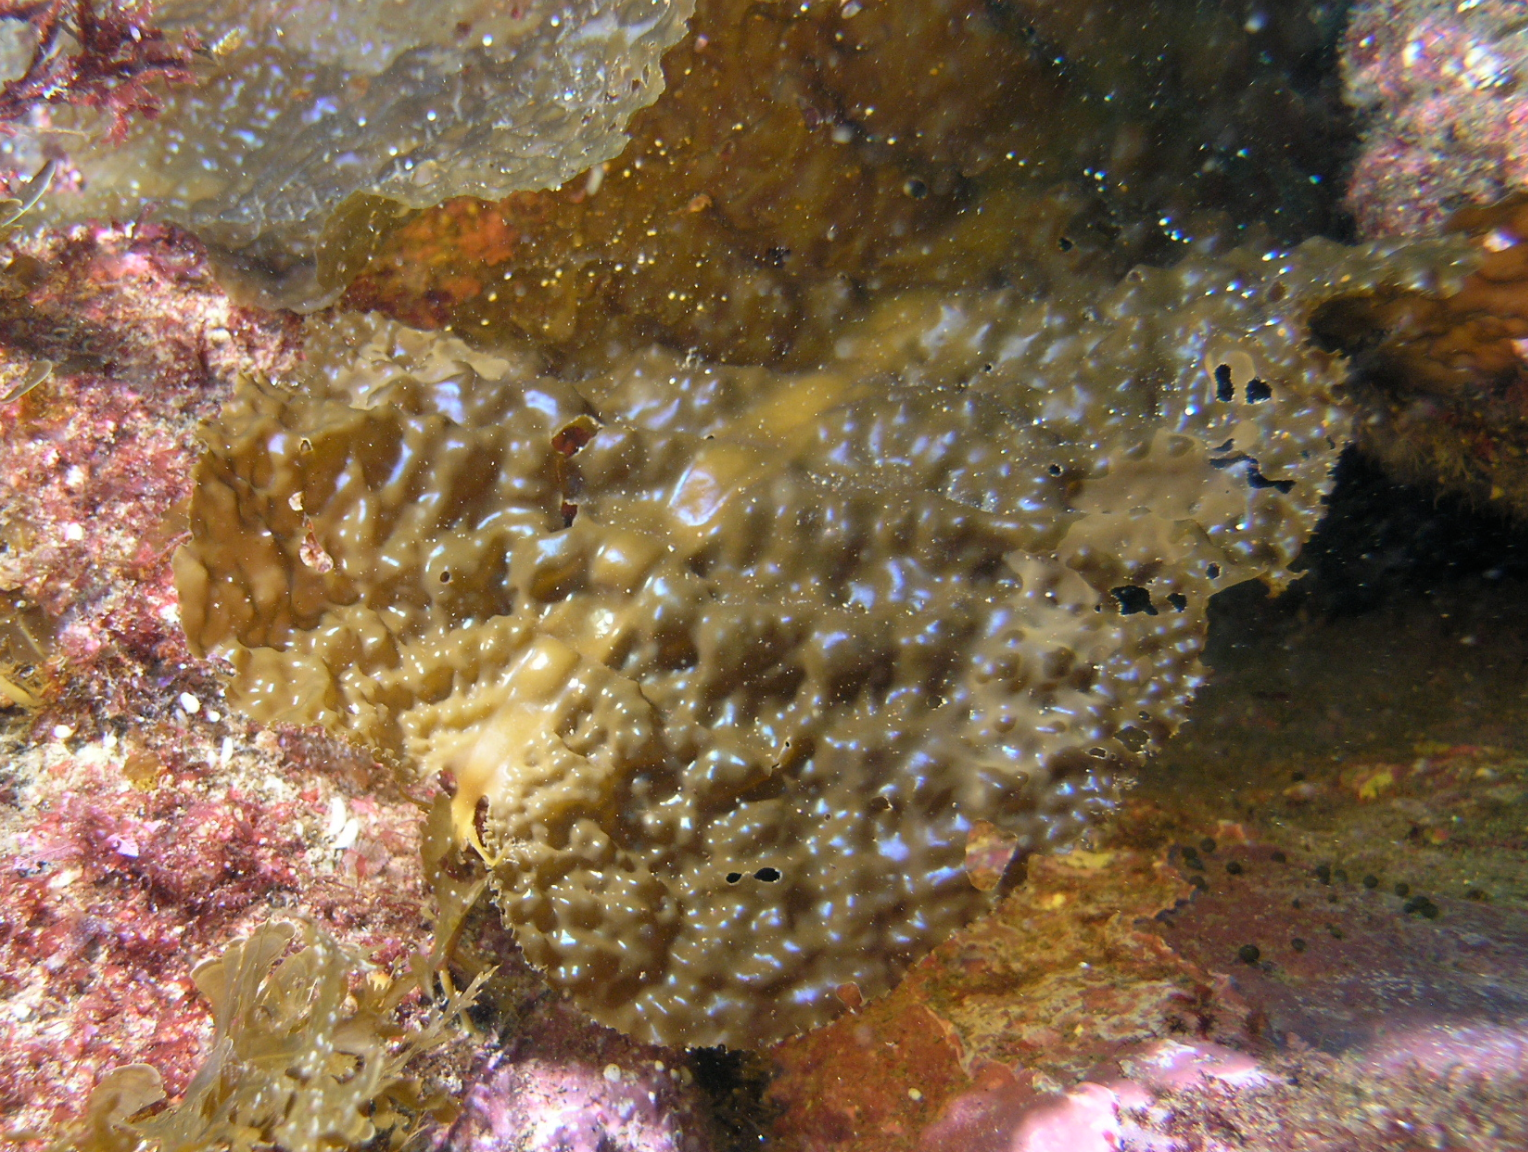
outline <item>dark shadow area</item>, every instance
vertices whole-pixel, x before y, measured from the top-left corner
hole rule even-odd
[[[740,1152],[767,1147],[767,1133],[779,1110],[765,1097],[773,1073],[770,1061],[762,1053],[715,1048],[689,1049],[686,1063],[697,1085],[709,1103],[714,1147],[720,1152]]]
[[[1195,883],[1194,897],[1164,920],[1163,933],[1177,953],[1230,976],[1233,989],[1266,1018],[1270,1039],[1293,1037],[1331,1052],[1369,1044],[1392,1031],[1435,1024],[1500,1023],[1528,1012],[1528,692],[1528,530],[1488,510],[1393,482],[1352,451],[1342,459],[1327,519],[1300,558],[1304,577],[1278,598],[1256,583],[1239,586],[1214,598],[1206,659],[1211,675],[1180,735],[1145,769],[1133,797],[1160,813],[1155,837],[1220,847],[1181,864]]]

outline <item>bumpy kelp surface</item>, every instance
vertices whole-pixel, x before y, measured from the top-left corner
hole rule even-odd
[[[496,355],[370,317],[311,323],[306,369],[291,381],[247,381],[210,429],[177,578],[186,630],[196,648],[230,655],[237,703],[260,719],[321,723],[354,736],[408,772],[447,783],[455,839],[487,860],[501,909],[530,958],[599,1020],[666,1043],[760,1045],[829,1019],[846,984],[872,995],[990,899],[964,871],[967,836],[985,819],[1029,849],[1065,843],[1111,801],[1123,771],[1179,724],[1196,684],[1209,595],[1254,576],[1278,586],[1316,520],[1347,419],[1332,403],[1343,365],[1307,339],[1313,307],[1382,282],[1423,291],[1449,252],[1378,253],[1313,242],[1290,254],[1247,249],[1133,274],[1099,301],[1024,303],[1000,292],[895,297],[843,333],[834,358],[812,373],[710,366],[652,348],[578,383],[543,375],[530,355]]]

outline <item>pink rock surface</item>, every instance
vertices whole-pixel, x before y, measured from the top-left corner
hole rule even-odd
[[[612,1030],[595,1025],[566,1005],[555,1003],[537,1010],[508,1049],[489,1054],[463,1101],[462,1115],[450,1126],[435,1134],[430,1146],[437,1152],[708,1152],[713,1147],[700,1096],[681,1055],[636,1042]]]
[[[1520,27],[1524,8],[1520,0],[1360,0],[1353,8],[1344,42],[1343,63],[1347,99],[1358,111],[1365,139],[1350,180],[1348,202],[1365,237],[1414,237],[1437,233],[1453,211],[1468,204],[1488,203],[1528,185],[1528,40]]]
[[[1258,1061],[1246,1053],[1212,1042],[1185,1043],[1174,1040],[1160,1040],[1144,1047],[1139,1053],[1122,1058],[1121,1063],[1130,1081],[1153,1093],[1198,1087],[1203,1080],[1212,1080],[1235,1086],[1248,1086],[1265,1082],[1268,1078]]]
[[[1382,1039],[1364,1055],[1375,1074],[1386,1075],[1413,1070],[1440,1077],[1446,1077],[1461,1070],[1499,1078],[1528,1079],[1528,1028],[1517,1026],[1476,1024],[1472,1025],[1439,1025],[1401,1030]]]
[[[278,373],[294,351],[289,319],[235,307],[212,281],[194,243],[164,228],[100,227],[45,234],[20,246],[31,291],[0,306],[0,371],[13,378],[38,358],[56,363],[53,375],[0,409],[0,672],[35,698],[30,708],[8,699],[0,723],[0,1133],[46,1134],[79,1107],[101,1073],[120,1064],[147,1060],[177,1093],[200,1062],[210,1019],[189,978],[192,966],[274,915],[311,915],[342,939],[393,965],[429,943],[428,904],[418,850],[418,810],[379,767],[314,733],[269,731],[227,714],[216,665],[190,657],[181,633],[168,561],[184,524],[174,511],[188,496],[197,424],[220,404],[238,370]]]

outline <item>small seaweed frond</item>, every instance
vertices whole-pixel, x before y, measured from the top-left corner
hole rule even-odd
[[[136,1064],[109,1072],[93,1091],[84,1116],[54,1142],[49,1152],[197,1152],[214,1148],[242,1152],[274,1147],[291,1152],[329,1152],[348,1148],[399,1149],[426,1116],[440,1116],[442,1093],[425,1091],[407,1068],[416,1057],[446,1042],[477,992],[478,983],[453,996],[421,1022],[405,1028],[399,1008],[426,975],[419,963],[396,981],[312,922],[272,922],[231,943],[222,955],[198,964],[192,978],[211,1006],[216,1026],[207,1057],[178,1102],[154,1112],[165,1099],[158,1071]]]

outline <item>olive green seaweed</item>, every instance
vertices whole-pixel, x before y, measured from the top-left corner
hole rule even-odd
[[[166,1097],[158,1070],[143,1063],[116,1068],[100,1080],[82,1117],[50,1145],[49,1152],[177,1152],[219,1148],[230,1152],[277,1147],[289,1152],[358,1147],[401,1148],[425,1118],[448,1115],[452,1107],[444,1092],[422,1083],[408,1068],[418,1055],[441,1046],[478,990],[478,982],[454,994],[420,1023],[406,1029],[400,1021],[400,1006],[412,990],[429,987],[430,967],[418,956],[405,976],[391,980],[363,956],[311,922],[271,922],[232,942],[221,956],[200,963],[192,978],[211,1006],[215,1027],[203,1064],[178,1102],[154,1112]]]

